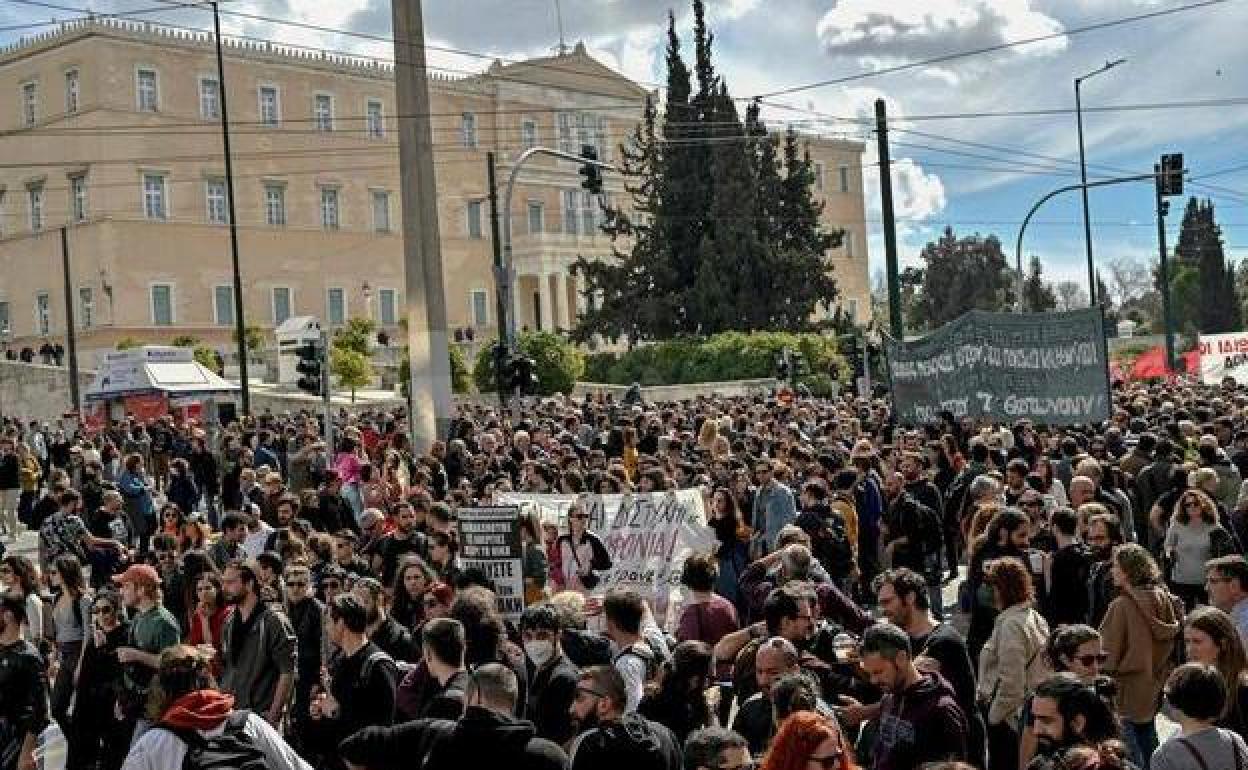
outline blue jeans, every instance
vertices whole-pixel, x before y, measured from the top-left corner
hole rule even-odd
[[[1125,719],[1122,724],[1124,741],[1130,753],[1131,761],[1141,770],[1149,770],[1153,753],[1158,747],[1159,743],[1155,722],[1151,720],[1146,723],[1136,723]]]

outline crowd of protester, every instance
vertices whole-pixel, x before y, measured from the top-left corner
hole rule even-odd
[[[884,400],[713,398],[671,404],[564,398],[530,403],[514,417],[483,406],[462,406],[447,439],[417,452],[401,412],[340,413],[331,452],[312,414],[266,414],[224,426],[127,418],[95,433],[6,417],[0,427],[0,532],[9,546],[0,564],[0,770],[34,768],[42,737],[60,729],[69,770],[235,767],[247,770],[490,767],[655,770],[949,770],[1248,769],[1248,561],[1248,390],[1169,384],[1117,388],[1111,421],[1091,426],[1000,425],[945,416],[937,424],[897,425]],[[649,596],[608,584],[613,557],[579,497],[562,522],[522,509],[524,609],[518,619],[501,616],[489,576],[460,562],[458,512],[515,492],[571,495],[654,492],[700,489],[715,548],[689,556],[679,573],[683,597],[671,617],[657,616]],[[35,559],[11,545],[27,529],[39,533]]]

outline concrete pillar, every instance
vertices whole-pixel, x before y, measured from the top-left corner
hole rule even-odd
[[[552,304],[552,295],[550,282],[551,274],[539,274],[537,277],[539,290],[540,310],[541,330],[546,331],[550,331],[554,329],[556,325]]]
[[[571,324],[568,287],[568,277],[565,271],[555,273],[556,296],[557,306],[556,312],[557,320],[555,327],[566,331],[571,328]]]

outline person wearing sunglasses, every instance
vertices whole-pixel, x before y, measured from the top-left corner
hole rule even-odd
[[[612,565],[610,556],[601,538],[589,529],[589,513],[583,501],[578,499],[569,509],[567,516],[568,532],[560,536],[557,542],[559,553],[558,563],[564,573],[555,581],[566,589],[586,594],[593,590],[600,581],[599,572],[610,569]]]
[[[96,593],[90,612],[90,629],[76,675],[77,682],[74,725],[75,737],[70,750],[74,756],[71,767],[89,767],[120,768],[128,749],[129,736],[115,717],[118,692],[122,686],[122,669],[116,654],[117,649],[128,644],[129,624],[122,609],[120,597],[112,592]]]
[[[760,770],[857,770],[852,757],[852,747],[848,746],[841,730],[835,719],[813,711],[798,711],[785,720],[760,765]],[[886,767],[877,761],[874,767]],[[904,765],[896,767],[911,767]]]
[[[626,709],[628,694],[624,677],[613,666],[595,665],[581,671],[569,713],[579,734],[570,743],[571,770],[680,770],[682,763],[681,749],[672,733],[667,727]]]
[[[294,696],[290,716],[292,726],[291,735],[302,738],[306,733],[313,686],[318,682],[323,661],[324,640],[323,633],[326,629],[325,607],[315,596],[311,587],[311,573],[307,564],[300,560],[285,566],[283,577],[285,592],[285,609],[295,633],[297,651]]]
[[[1101,635],[1097,630],[1085,624],[1071,624],[1058,627],[1051,633],[1044,655],[1056,673],[1070,672],[1082,683],[1093,685],[1102,677],[1102,668],[1109,657],[1103,648]],[[1032,694],[1025,700],[1021,713],[1020,757],[1019,766],[1025,768],[1038,751],[1038,737],[1034,722],[1034,699],[1039,696]]]
[[[1052,675],[1037,687],[1032,706],[1033,727],[1037,738],[1037,755],[1026,767],[1030,770],[1060,770],[1077,765],[1068,760],[1068,755],[1078,748],[1096,748],[1111,742],[1120,745],[1121,735],[1113,709],[1112,698],[1114,690],[1111,679],[1100,677],[1088,683],[1069,671]]]

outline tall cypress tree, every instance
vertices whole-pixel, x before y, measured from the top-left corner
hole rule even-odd
[[[631,345],[644,337],[669,336],[677,332],[678,306],[684,296],[674,291],[677,281],[669,251],[655,223],[661,207],[660,143],[657,133],[657,112],[652,99],[648,96],[642,120],[628,140],[620,146],[617,160],[634,215],[622,206],[605,206],[602,230],[612,241],[614,261],[578,259],[573,270],[585,278],[587,307],[572,337],[580,342],[587,342],[596,334],[612,339],[623,336]],[[621,248],[621,243],[628,243],[628,250]]]

